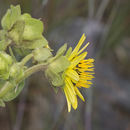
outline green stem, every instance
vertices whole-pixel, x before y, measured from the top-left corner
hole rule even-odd
[[[21,64],[23,67],[33,56],[33,54],[30,54],[26,56],[22,59]]]
[[[35,65],[29,68],[24,72],[24,76],[22,77],[18,77],[16,80],[15,78],[16,84],[18,84],[28,77],[37,72],[41,70],[42,71],[46,69],[47,65],[48,64],[43,63],[41,64]],[[0,90],[0,98],[1,98],[9,91],[14,87],[14,85],[8,81],[4,84],[4,85]]]
[[[23,80],[35,73],[41,70],[42,71],[46,69],[47,68],[47,64],[43,63],[41,64],[35,65],[29,68],[24,72],[24,76],[16,80],[17,82],[18,83],[19,83]]]

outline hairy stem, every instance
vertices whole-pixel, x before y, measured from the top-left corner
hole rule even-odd
[[[21,64],[22,66],[26,64],[33,56],[33,54],[30,54],[26,56],[22,59]]]
[[[18,77],[15,79],[16,83],[17,84],[18,84],[28,77],[37,72],[41,70],[42,70],[42,71],[46,69],[47,65],[44,63],[36,65],[35,65],[29,68],[24,72],[24,76],[20,77]],[[14,85],[8,81],[4,84],[4,85],[0,90],[0,98],[1,98],[9,91],[14,87]]]

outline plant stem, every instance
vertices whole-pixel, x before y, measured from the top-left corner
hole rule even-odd
[[[23,76],[20,80],[24,80],[26,78],[39,71],[42,70],[42,71],[46,69],[47,68],[47,64],[43,63],[41,64],[35,65],[27,69],[24,73],[24,78]],[[19,82],[19,80],[17,81]]]
[[[22,59],[21,64],[22,66],[26,64],[33,56],[32,52],[31,54],[30,54],[26,56]]]
[[[42,70],[42,71],[46,69],[47,65],[48,64],[43,63],[41,64],[35,65],[29,68],[24,72],[24,76],[20,77],[19,76],[16,80],[15,78],[16,84],[18,84],[28,77],[37,72],[41,70]],[[9,91],[14,87],[16,87],[10,82],[8,80],[0,90],[0,98],[1,98]]]

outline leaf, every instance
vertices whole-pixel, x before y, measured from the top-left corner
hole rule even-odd
[[[5,102],[10,101],[16,98],[20,93],[23,89],[24,85],[24,81],[22,82],[18,85],[19,86],[14,87],[5,95],[4,96],[2,99],[4,100],[2,101],[7,101]]]
[[[68,58],[72,52],[72,47],[69,47],[69,48],[66,53],[66,57]]]
[[[61,47],[60,48],[57,52],[56,55],[56,57],[58,57],[64,54],[67,48],[67,44],[65,44]]]

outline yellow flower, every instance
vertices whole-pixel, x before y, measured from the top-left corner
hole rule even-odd
[[[72,111],[71,110],[71,104],[73,108],[76,109],[78,105],[77,98],[78,95],[83,101],[85,101],[84,97],[83,97],[78,88],[84,87],[85,88],[89,88],[92,84],[91,80],[94,78],[93,73],[94,75],[94,70],[93,66],[94,59],[85,59],[87,52],[83,52],[89,44],[88,42],[81,50],[80,48],[85,40],[86,38],[85,34],[83,34],[77,45],[70,55],[69,52],[71,52],[72,48],[69,49],[66,55],[69,61],[70,61],[70,65],[64,73],[63,75],[65,80],[65,84],[63,88],[66,98],[68,106],[68,112]]]

